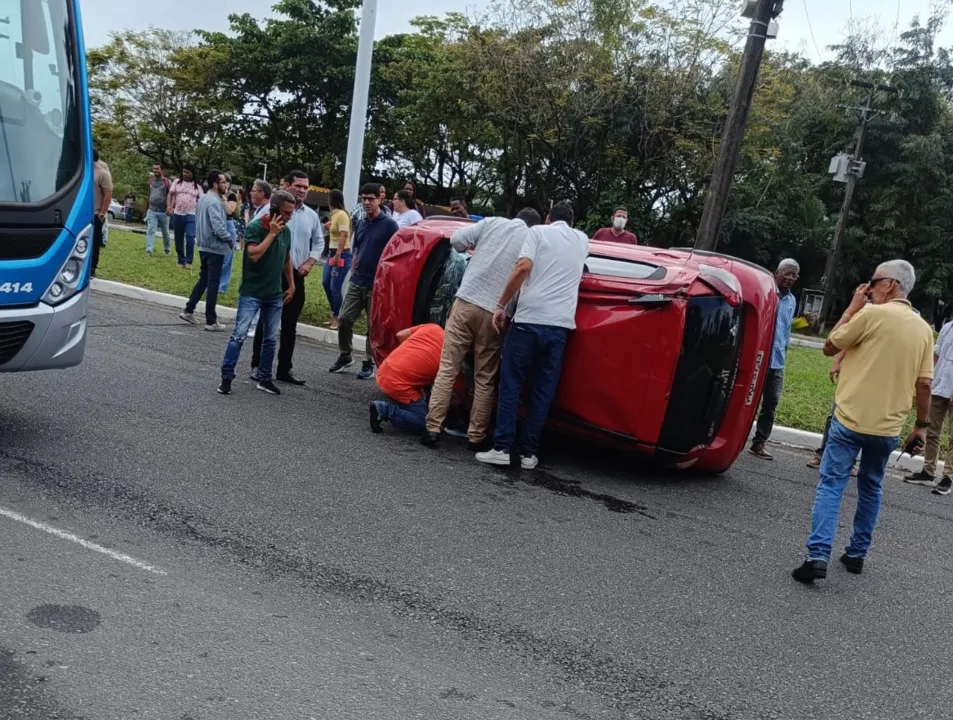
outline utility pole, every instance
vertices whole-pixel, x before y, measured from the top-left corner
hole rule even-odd
[[[263,165],[263,173],[262,180],[267,181],[268,168],[268,164],[266,161]]]
[[[741,60],[737,82],[726,120],[718,156],[713,171],[701,221],[697,232],[695,249],[712,251],[716,249],[720,230],[753,96],[767,37],[777,37],[777,24],[772,21],[782,12],[783,0],[746,0],[742,15],[752,18],[746,43]]]
[[[346,207],[350,210],[356,206],[362,166],[365,132],[367,121],[367,112],[377,7],[377,0],[364,0],[363,6],[356,66],[345,168],[344,194]]]
[[[833,300],[836,277],[836,267],[837,259],[846,231],[857,183],[862,178],[866,164],[862,159],[868,124],[881,113],[872,109],[878,92],[898,93],[896,88],[855,80],[850,82],[850,86],[868,89],[867,99],[863,107],[851,108],[858,111],[859,121],[855,146],[852,156],[845,158],[845,162],[837,163],[844,156],[839,156],[832,161],[831,168],[835,175],[835,181],[843,181],[846,174],[846,183],[843,201],[834,234],[828,252],[824,274],[824,293],[821,310],[818,319],[818,329],[824,331]]]

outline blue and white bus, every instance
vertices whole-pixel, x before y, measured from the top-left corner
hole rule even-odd
[[[84,46],[77,0],[0,0],[0,372],[63,368],[80,364],[85,350],[94,216],[91,130]]]

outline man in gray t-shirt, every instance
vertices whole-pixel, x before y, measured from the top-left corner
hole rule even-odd
[[[561,202],[551,208],[546,225],[529,230],[516,266],[499,298],[494,316],[494,326],[501,332],[505,323],[505,306],[520,292],[513,325],[508,331],[503,344],[499,402],[493,450],[475,455],[480,462],[496,465],[510,465],[510,449],[516,444],[516,423],[519,400],[525,380],[532,374],[532,390],[520,439],[521,467],[530,470],[536,467],[541,431],[559,384],[565,347],[570,331],[574,329],[579,286],[588,253],[588,239],[585,233],[572,229],[573,213],[570,204]]]
[[[497,300],[502,292],[524,245],[529,229],[541,222],[540,214],[527,207],[519,213],[516,219],[488,218],[455,231],[450,241],[455,251],[472,253],[446,324],[440,367],[430,398],[426,432],[420,442],[431,447],[437,443],[448,412],[454,383],[468,353],[473,352],[474,378],[474,395],[468,431],[469,447],[474,450],[484,449],[493,406],[502,339],[492,322]]]
[[[164,175],[162,167],[158,162],[152,167],[152,175],[147,184],[147,207],[145,220],[147,228],[146,237],[146,253],[151,256],[154,251],[156,228],[161,229],[165,255],[169,255],[171,251],[171,242],[169,230],[169,217],[167,213],[167,200],[171,182]]]

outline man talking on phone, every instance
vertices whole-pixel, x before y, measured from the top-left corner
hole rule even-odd
[[[222,364],[222,381],[217,391],[224,395],[231,394],[235,371],[242,347],[256,314],[260,314],[262,329],[261,360],[258,368],[257,389],[272,395],[281,395],[272,378],[272,369],[283,307],[295,297],[296,281],[291,255],[291,232],[288,224],[295,210],[295,198],[290,193],[279,191],[271,196],[268,213],[252,221],[246,228],[242,273],[235,327],[228,343]]]
[[[896,448],[914,396],[916,400],[916,420],[914,429],[904,441],[903,450],[913,455],[923,449],[929,420],[934,345],[932,328],[915,312],[907,298],[915,283],[915,268],[904,260],[892,260],[878,266],[869,282],[858,287],[850,304],[824,344],[824,354],[832,357],[844,352],[835,399],[835,409],[821,463],[805,562],[791,573],[795,580],[807,584],[826,577],[836,531],[841,500],[856,459],[861,458],[857,474],[858,496],[852,535],[840,561],[849,573],[861,574],[880,510],[883,478],[890,455]]]

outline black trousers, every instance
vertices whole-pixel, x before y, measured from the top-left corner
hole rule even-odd
[[[293,356],[296,339],[296,327],[304,307],[306,297],[305,284],[305,278],[295,270],[294,274],[295,292],[294,297],[282,307],[281,324],[277,357],[276,377],[281,377],[290,373],[293,367]],[[259,366],[261,354],[262,340],[264,332],[262,320],[259,316],[253,343],[253,351],[251,364],[253,369]],[[287,281],[282,274],[282,287],[283,291],[287,289]]]
[[[756,431],[753,443],[764,444],[770,437],[773,429],[776,412],[783,392],[784,374],[784,369],[769,369],[766,376],[761,403],[761,409],[756,425]]]
[[[91,273],[94,277],[98,266],[103,239],[103,222],[95,215],[93,226],[93,241],[92,246]]]

